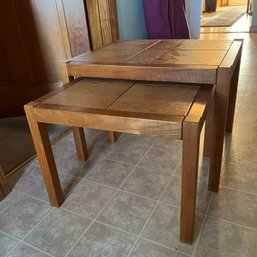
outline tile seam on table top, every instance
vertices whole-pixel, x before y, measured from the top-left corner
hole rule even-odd
[[[143,52],[147,51],[148,50],[156,45],[157,45],[162,42],[163,42],[163,40],[159,40],[156,44],[154,44],[150,47],[149,47],[138,53],[127,58],[122,62],[124,62],[133,58],[134,57],[138,56],[139,55]],[[171,47],[167,49],[162,49],[165,50],[165,53],[158,57],[159,58],[165,55],[172,49],[174,49],[181,44],[182,40],[180,41],[178,41],[176,45],[173,47]],[[150,65],[154,63],[156,59],[151,62],[148,64]]]
[[[141,53],[145,52],[146,51],[156,45],[161,42],[161,40],[157,40],[157,42],[155,42],[149,46],[134,54],[124,59],[123,61],[129,60],[129,59],[134,57],[140,54]]]

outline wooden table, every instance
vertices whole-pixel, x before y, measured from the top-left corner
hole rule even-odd
[[[238,81],[243,40],[137,40],[135,41],[118,41],[95,51],[83,54],[72,59],[63,64],[63,83],[69,82],[70,78],[75,76],[135,80],[187,83],[207,84],[216,85],[214,101],[212,108],[212,113],[206,121],[204,156],[211,157],[209,181],[209,190],[217,192],[219,188],[220,170],[221,169],[223,145],[225,132],[232,132]]]
[[[180,239],[185,242],[192,243],[193,239],[198,163],[199,139],[201,129],[206,118],[206,130],[204,155],[210,157],[211,163],[209,181],[209,190],[217,192],[219,188],[220,173],[224,135],[225,131],[232,132],[235,105],[242,46],[242,40],[228,41],[164,40],[144,40],[142,41],[120,41],[95,51],[74,58],[63,65],[63,81],[69,83],[63,88],[49,94],[25,106],[26,113],[51,204],[55,206],[60,206],[64,200],[46,128],[46,123],[60,124],[73,126],[74,137],[79,159],[86,160],[88,156],[83,127],[95,128],[105,130],[166,137],[183,140],[182,167],[181,214]],[[78,78],[70,82],[75,77],[94,77],[98,79]],[[184,83],[184,85],[176,85],[162,82]],[[98,78],[111,78],[115,80],[102,80]],[[127,79],[121,82],[117,79]]]
[[[187,243],[192,243],[194,234],[195,214],[198,168],[200,134],[214,96],[215,87],[211,85],[194,85],[171,83],[139,82],[119,80],[79,78],[67,84],[61,89],[44,96],[26,105],[25,110],[44,179],[50,202],[54,206],[58,207],[63,203],[64,199],[47,131],[47,124],[60,124],[74,127],[75,141],[79,160],[86,160],[88,156],[86,141],[83,128],[90,128],[108,131],[115,131],[133,134],[164,137],[170,139],[182,140],[182,178],[181,201],[180,240]]]

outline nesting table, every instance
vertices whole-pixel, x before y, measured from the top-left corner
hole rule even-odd
[[[59,207],[63,202],[63,197],[46,128],[47,123],[69,125],[73,126],[73,132],[79,160],[86,160],[88,156],[83,127],[93,128],[116,132],[124,132],[164,137],[183,140],[181,213],[180,234],[181,241],[188,243],[193,243],[199,143],[199,135],[204,122],[206,120],[204,155],[210,157],[209,191],[218,192],[223,145],[225,131],[232,132],[242,45],[242,40],[140,40],[138,41],[119,41],[95,51],[78,56],[62,64],[62,70],[64,87],[26,105],[25,109],[47,189],[51,205]]]

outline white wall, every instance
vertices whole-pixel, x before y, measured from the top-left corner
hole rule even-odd
[[[118,25],[119,31],[119,37],[121,40],[132,39],[143,39],[147,38],[147,35],[145,25],[144,15],[142,1],[140,0],[116,0],[117,6]]]
[[[145,25],[143,8],[142,4],[142,0],[116,0],[117,4],[118,25],[119,29],[119,33],[120,39],[142,39],[147,38],[146,30]],[[199,38],[200,34],[200,29],[201,7],[201,0],[186,0],[186,4],[187,16],[191,34],[191,37],[195,39]]]
[[[257,0],[255,0],[253,12],[252,26],[255,27],[257,27]]]
[[[191,34],[191,38],[196,39],[198,39],[200,36],[200,25],[201,15],[202,1],[200,0],[186,0],[186,6],[187,16]]]

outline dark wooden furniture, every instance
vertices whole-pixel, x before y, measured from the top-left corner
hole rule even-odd
[[[51,204],[57,207],[61,205],[64,200],[45,124],[61,124],[75,127],[74,133],[78,156],[78,160],[86,160],[88,156],[83,128],[91,128],[109,131],[114,131],[163,137],[183,140],[182,167],[182,191],[181,214],[181,230],[180,237],[183,242],[192,243],[193,239],[197,182],[200,133],[205,120],[207,107],[212,101],[215,87],[198,85],[191,86],[166,83],[146,83],[129,81],[81,79],[67,84],[64,89],[49,94],[31,103],[25,105],[25,109],[37,153]]]

